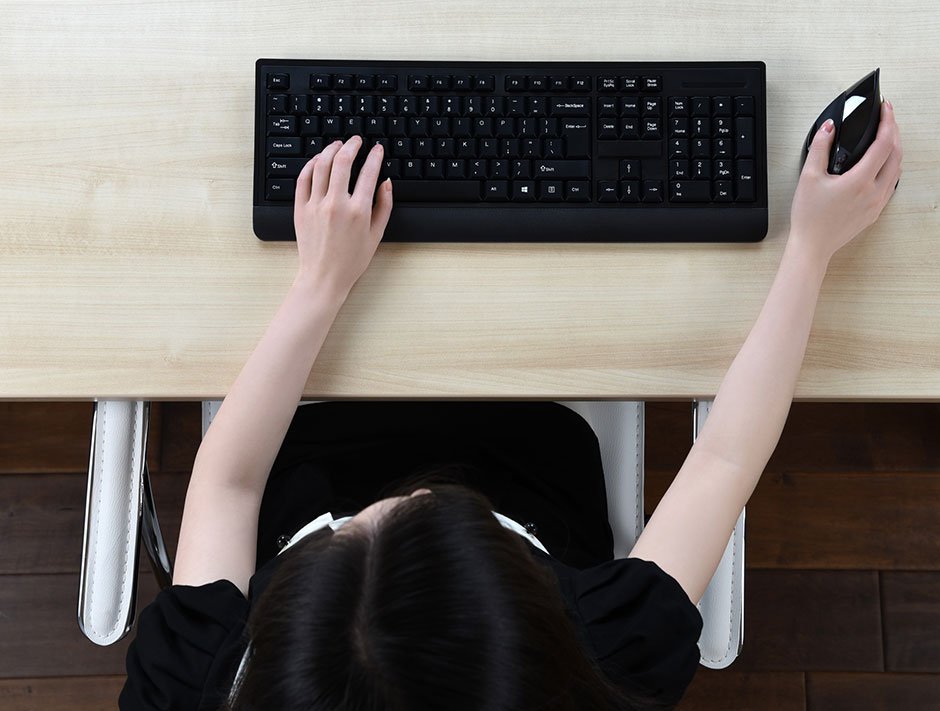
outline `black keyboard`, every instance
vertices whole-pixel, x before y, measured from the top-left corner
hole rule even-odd
[[[385,241],[504,242],[749,242],[763,240],[768,226],[767,196],[765,69],[764,62],[440,62],[259,59],[256,64],[256,98],[253,226],[261,240],[295,240],[292,206],[296,178],[304,164],[333,140],[359,135],[365,139],[351,175],[350,192],[369,148],[377,141],[385,146],[381,180],[391,176],[395,205],[384,236]]]

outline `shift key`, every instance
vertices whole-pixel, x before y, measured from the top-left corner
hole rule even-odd
[[[581,179],[590,180],[590,161],[586,160],[534,160],[532,164],[532,174],[534,178],[565,179]]]
[[[588,157],[590,154],[590,145],[591,137],[587,120],[573,119],[561,119],[561,135],[564,137],[566,146],[566,157],[573,158]]]

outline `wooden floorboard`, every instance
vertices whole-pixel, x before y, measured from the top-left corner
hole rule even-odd
[[[927,672],[940,673],[940,573],[923,574],[898,572],[882,572],[881,577],[887,670],[901,672]],[[938,709],[940,709],[940,696],[938,696]]]
[[[0,577],[0,678],[101,675],[125,674],[125,654],[132,635],[109,647],[96,646],[84,637],[77,624],[77,606],[79,579],[78,574],[52,574],[48,575],[13,575]],[[151,574],[139,576],[138,609],[152,600],[158,590]]]
[[[720,670],[700,668],[675,711],[768,711],[805,711],[806,706],[803,672],[737,672],[731,668]]]
[[[866,673],[833,673],[811,672],[807,674],[807,711],[937,711],[940,707],[940,675],[928,674]]]
[[[858,709],[940,710],[940,615],[940,490],[940,404],[797,403],[792,406],[786,428],[748,507],[744,647],[741,657],[725,671],[700,668],[679,711],[723,709],[825,710]],[[112,648],[97,648],[82,636],[75,621],[92,407],[91,403],[0,403],[0,709],[113,709],[123,678],[127,639]],[[185,488],[202,433],[199,402],[161,402],[152,404],[148,457],[160,519],[172,555],[175,547]],[[646,403],[647,506],[661,495],[691,449],[691,404],[686,402]],[[152,600],[157,588],[141,564],[139,607]]]
[[[47,678],[25,678],[0,680],[0,707],[5,711],[113,711],[117,706],[117,699],[125,680],[124,675],[90,676]]]
[[[878,577],[876,571],[826,571],[752,570],[745,574],[745,633],[743,651],[734,665],[735,671],[804,671],[809,670],[846,671],[882,671],[884,667]]]
[[[21,475],[8,474],[0,477],[0,556],[0,574],[77,573],[80,569],[85,511],[86,477],[73,474]],[[165,472],[151,475],[155,502],[162,531],[171,556],[175,553],[186,488],[190,473]],[[148,570],[146,556],[142,553],[142,570]]]
[[[925,570],[940,571],[940,472],[861,472],[764,473],[746,507],[745,559],[747,568]],[[651,514],[673,479],[675,473],[649,470],[646,474],[645,496],[647,513]]]

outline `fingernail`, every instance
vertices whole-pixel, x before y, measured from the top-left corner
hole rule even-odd
[[[831,133],[833,129],[834,125],[832,119],[828,119],[824,123],[822,129],[827,133]]]
[[[890,101],[886,101],[887,104],[889,108],[893,111],[893,105]]]

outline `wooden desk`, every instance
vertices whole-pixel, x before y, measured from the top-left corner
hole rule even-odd
[[[4,2],[0,6],[0,360],[0,399],[192,399],[224,396],[276,310],[296,269],[296,246],[257,241],[251,227],[253,68],[257,57],[532,60],[763,60],[767,63],[770,230],[764,242],[752,245],[499,245],[384,244],[349,297],[307,382],[307,397],[688,398],[712,396],[760,310],[784,247],[801,143],[814,117],[835,95],[878,65],[885,94],[894,104],[906,148],[902,184],[877,225],[835,257],[824,285],[796,397],[805,400],[940,400],[940,218],[937,214],[940,92],[930,70],[940,60],[940,28],[931,2],[857,3],[859,20],[846,24],[844,5],[795,2],[697,3],[695,11],[646,3],[475,2],[471,13],[464,2],[260,2]]]

